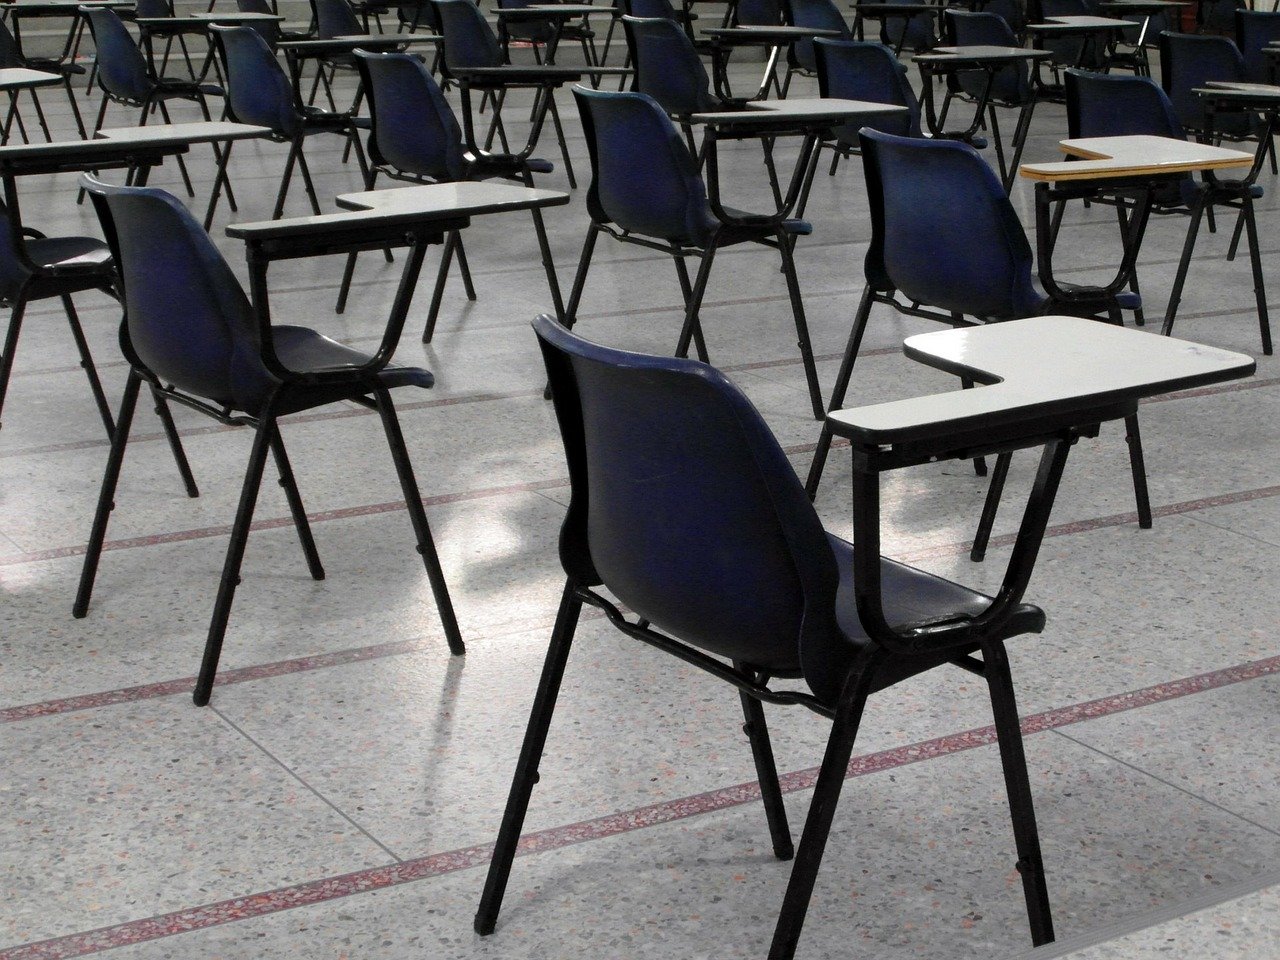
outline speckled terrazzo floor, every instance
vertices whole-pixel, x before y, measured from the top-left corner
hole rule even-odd
[[[69,609],[107,448],[60,313],[46,302],[30,310],[0,435],[0,960],[46,960],[104,953],[122,958],[751,958],[764,956],[788,872],[772,858],[736,697],[727,688],[622,639],[597,617],[584,618],[527,824],[534,846],[517,861],[497,934],[481,940],[470,927],[560,590],[555,543],[568,483],[528,319],[550,307],[531,229],[523,216],[478,219],[465,236],[480,299],[469,304],[451,281],[434,343],[417,342],[427,296],[419,296],[398,356],[434,370],[436,389],[399,398],[403,422],[469,653],[449,659],[376,420],[357,407],[332,407],[283,426],[329,576],[308,580],[278,487],[265,484],[212,706],[197,710],[189,696],[248,448],[248,436],[175,411],[203,496],[185,498],[153,416],[139,413],[90,617],[74,621]],[[1074,451],[1029,597],[1048,611],[1048,630],[1011,648],[1059,944],[1031,952],[984,691],[969,674],[932,673],[872,700],[798,956],[809,960],[1070,956],[1078,959],[1280,956],[1275,889],[1280,852],[1275,744],[1280,736],[1280,460],[1280,367],[1261,355],[1254,379],[1148,402],[1142,416],[1156,527],[1137,530],[1122,435],[1114,426]],[[712,356],[749,394],[803,472],[814,440],[783,282],[769,251],[733,248],[719,257],[703,315]],[[818,178],[797,260],[824,389],[829,389],[859,293],[870,224],[857,161]],[[987,564],[970,564],[966,549],[986,487],[966,466],[904,471],[885,488],[888,552],[984,589],[998,583],[1016,513],[1004,510]],[[656,254],[601,242],[580,313],[583,334],[638,350],[668,352],[679,328],[679,289],[669,264]],[[400,268],[364,256],[346,314],[331,312],[342,264],[334,258],[278,264],[270,274],[275,314],[363,346],[378,338]],[[1247,261],[1226,262],[1227,232],[1203,236],[1178,320],[1179,335],[1259,356]],[[919,394],[950,381],[901,357],[899,341],[928,322],[874,313],[853,393],[858,402]],[[798,836],[827,725],[803,710],[769,710],[792,829]],[[553,254],[566,292],[585,229],[586,148],[569,96],[560,97],[580,184],[570,205],[546,214]],[[1114,253],[1110,213],[1075,209],[1064,226],[1060,265],[1074,280],[1103,277]],[[76,207],[73,178],[23,183],[25,218],[50,234],[98,233],[90,206]],[[242,220],[268,215],[285,149],[246,142],[232,161]],[[1149,316],[1163,311],[1186,221],[1154,220],[1140,261]],[[113,302],[85,294],[78,304],[113,404],[124,382]],[[1280,285],[1280,182],[1264,173],[1260,218],[1267,282]],[[849,531],[849,464],[833,456],[817,507],[832,530]],[[739,207],[767,200],[757,146],[725,151]],[[310,153],[321,197],[359,188],[357,171],[321,138]],[[1066,127],[1061,105],[1038,108],[1025,159],[1051,159]],[[212,235],[242,278],[243,248],[223,235],[224,207]],[[64,97],[45,96],[56,133],[73,129]],[[1034,465],[1020,457],[1009,490],[1026,491]],[[1013,201],[1030,224],[1031,192],[1019,183]],[[210,159],[198,150],[191,165],[208,189]],[[177,170],[164,167],[151,183],[177,188]],[[568,189],[559,161],[542,185]],[[734,76],[746,83],[760,68],[743,62]]]

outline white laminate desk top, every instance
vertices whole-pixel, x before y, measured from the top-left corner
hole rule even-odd
[[[904,352],[913,359],[950,373],[967,376],[988,386],[835,411],[827,416],[836,434],[871,444],[893,444],[1023,422],[1033,431],[1037,419],[1102,409],[1107,405],[1248,376],[1256,369],[1252,357],[1195,343],[1082,318],[1053,316],[1016,320],[911,336],[904,341]]]
[[[94,139],[125,143],[129,142],[148,143],[173,141],[188,144],[194,144],[256,138],[270,136],[273,131],[267,127],[223,121],[197,121],[188,123],[165,124],[101,129],[95,133]]]
[[[895,104],[833,98],[794,98],[786,100],[766,101],[749,101],[742,110],[722,111],[695,114],[690,117],[692,122],[723,126],[744,126],[774,124],[782,122],[839,122],[865,116],[881,116],[887,114],[906,112],[906,107]]]
[[[1063,28],[1068,27],[1081,30],[1101,30],[1131,28],[1136,25],[1131,21],[1116,18],[1081,15],[1065,15],[1044,18],[1046,22],[1028,25],[1027,30],[1045,30],[1049,28]]]
[[[1023,164],[1020,169],[1021,175],[1029,179],[1047,181],[1065,181],[1163,175],[1217,169],[1251,167],[1254,158],[1252,154],[1179,139],[1154,136],[1120,136],[1116,137],[1086,138],[1060,141],[1060,149],[1069,156],[1082,158],[1074,161]]]

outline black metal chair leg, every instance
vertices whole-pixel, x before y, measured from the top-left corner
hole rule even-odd
[[[312,578],[318,581],[325,580],[325,572],[316,547],[308,519],[285,447],[277,424],[271,439],[271,447],[279,474],[279,483],[284,491],[299,540]]]
[[[462,236],[458,232],[455,253],[457,258],[460,275],[463,282],[464,292],[468,300],[474,302],[478,299],[469,268],[469,264],[467,260]]]
[[[113,418],[76,311],[70,296],[64,294],[61,298],[68,321],[80,358],[80,365],[85,371],[99,413],[109,437],[114,433],[115,427]]]
[[[457,231],[451,231],[446,238],[442,253],[442,257],[435,284],[422,339],[422,343],[428,343],[432,340],[452,259],[458,240],[458,235]]]
[[[988,474],[985,457],[980,456],[973,459],[973,463],[975,475],[982,478]],[[974,386],[974,382],[971,378],[961,377],[961,381],[962,389],[972,389]],[[959,314],[952,314],[958,318]]]
[[[180,174],[184,184],[188,197],[194,198],[195,192],[183,157],[180,153],[176,158]],[[159,111],[165,124],[171,124],[172,122],[165,100],[158,99],[154,101],[156,107]],[[145,106],[143,112],[143,119],[144,125],[147,112]]]
[[[114,507],[115,493],[142,380],[139,374],[131,369],[123,394],[96,510],[87,546],[76,597],[72,607],[73,617],[82,618],[87,614],[110,515]]]
[[[687,310],[692,294],[692,286],[689,276],[686,262],[678,246],[673,245],[672,254],[682,295],[682,300]],[[693,344],[700,362],[709,363],[709,357],[700,325],[694,328]]]
[[[776,233],[798,339],[798,346],[807,382],[815,421],[824,421],[825,415],[812,345],[798,282],[791,244],[792,238],[780,230]]]
[[[565,319],[565,309],[541,210],[534,208],[531,213],[539,246],[540,255],[544,268],[556,318],[563,324]],[[461,238],[459,238],[458,247],[459,263],[463,271],[464,279],[469,285],[469,275],[463,253]],[[474,290],[469,294],[474,300]]]
[[[1260,257],[1261,255],[1257,233],[1255,210],[1252,198],[1247,196],[1244,200],[1243,214],[1248,238],[1255,296],[1258,310],[1260,333],[1264,355],[1271,355],[1273,351],[1265,289]]]
[[[389,392],[383,387],[376,387],[374,394],[417,540],[417,548],[423,559],[445,635],[452,655],[463,655],[465,649],[427,519],[415,477]]]
[[[29,92],[37,117],[40,126],[46,138],[46,142],[52,142],[52,137],[36,89],[32,88]]]
[[[858,666],[846,681],[823,759],[798,850],[768,956],[770,960],[791,960],[794,956],[828,838],[879,655],[873,653],[860,658]]]
[[[76,96],[71,84],[69,73],[64,78],[64,84],[76,123],[78,132],[81,139],[86,139],[86,132],[82,116],[76,100]]]
[[[217,170],[209,201],[203,226],[206,231],[210,229],[218,202],[220,198],[223,185],[226,184],[229,207],[235,211],[229,178],[227,172],[233,141],[227,141],[221,149],[215,148],[215,154],[217,158]]]
[[[564,323],[566,327],[571,328],[576,321],[577,310],[582,296],[597,238],[602,228],[593,222],[589,226],[580,257],[568,303],[565,310]]]
[[[982,644],[984,671],[988,684],[1008,797],[1018,859],[1016,866],[1022,878],[1033,944],[1039,946],[1054,941],[1054,934],[1041,851],[1016,702],[1007,656],[1002,642],[991,641]]]
[[[743,730],[750,742],[762,799],[771,836],[773,849],[776,857],[784,861],[792,859],[794,851],[774,757],[769,737],[762,703],[743,691],[739,691],[744,717]],[[742,672],[752,672],[745,665],[735,662],[735,668]]]
[[[482,936],[491,934],[495,928],[532,791],[539,778],[538,770],[582,605],[571,580],[565,584],[556,619],[501,825],[473,926],[474,930]]]
[[[1116,208],[1122,243],[1127,240],[1129,233],[1129,221],[1128,212],[1123,200],[1117,199]],[[1141,299],[1136,263],[1129,279],[1129,290]],[[1133,313],[1136,326],[1145,326],[1145,314],[1143,306],[1139,306]]]
[[[557,106],[555,100],[553,90],[547,89],[546,94],[546,108],[549,112],[558,139],[565,165],[565,170],[571,189],[576,189],[577,184],[572,162],[567,145],[566,138]]]
[[[1137,414],[1133,414],[1125,418],[1126,434],[1126,441],[1128,445],[1139,525],[1143,529],[1150,529],[1153,523],[1149,497],[1142,445]]]
[[[282,215],[292,176],[294,165],[301,149],[301,136],[291,142],[289,153],[286,162],[277,196],[276,202],[271,219],[279,219]]]
[[[303,145],[303,141],[300,140],[297,155],[298,168],[303,180],[305,191],[310,201],[312,209],[314,215],[321,215],[321,210],[318,198],[305,156]]]
[[[340,314],[344,313],[348,299],[358,253],[353,251],[348,254],[345,262],[343,276],[341,281],[338,295],[335,305],[335,313]]]
[[[841,408],[844,403],[851,377],[874,300],[874,293],[870,286],[865,286],[833,389],[832,396],[827,409],[833,411]],[[822,430],[810,466],[804,489],[812,502],[815,498],[829,452],[833,437],[831,430],[824,419]]]
[[[998,455],[991,476],[979,523],[970,552],[971,562],[982,562],[984,559],[1011,463],[1012,453],[1006,451]]]
[[[161,421],[165,434],[188,496],[193,499],[199,497],[199,490],[189,464],[167,402],[153,385],[152,392],[155,412]]]
[[[2,417],[4,404],[10,380],[14,358],[25,312],[26,300],[24,293],[19,293],[15,300],[6,335],[3,351],[0,355],[0,417]]]
[[[1162,335],[1170,335],[1172,330],[1183,287],[1193,254],[1201,218],[1205,211],[1206,205],[1202,197],[1198,197],[1193,205],[1190,222],[1175,280],[1167,307],[1161,331]]]
[[[1234,261],[1238,251],[1238,247],[1244,226],[1244,211],[1243,205],[1236,219],[1227,253],[1227,261],[1230,262]]]
[[[207,705],[211,695],[235,592],[240,580],[240,570],[268,452],[276,429],[275,417],[268,411],[259,421],[228,546],[200,669],[192,701],[198,706]]]
[[[702,338],[702,333],[699,314],[701,303],[704,298],[710,271],[713,264],[717,248],[714,240],[703,253],[696,279],[686,307],[686,317],[678,340],[675,357],[687,357],[690,343],[694,337]]]

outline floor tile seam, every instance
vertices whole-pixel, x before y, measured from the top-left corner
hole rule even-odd
[[[1007,956],[1004,960],[1057,960],[1094,946],[1098,946],[1241,898],[1280,885],[1280,870],[1263,873],[1247,879],[1223,885],[1193,897],[1134,914],[1070,936],[1053,943]]]
[[[368,829],[357,821],[336,803],[305,779],[299,772],[276,755],[261,742],[246,731],[217,706],[211,703],[208,708],[227,725],[283,770],[306,790],[350,825],[396,863],[403,863],[404,859]]]
[[[0,960],[62,960],[339,899],[485,865],[492,854],[492,844],[481,844],[409,859],[393,865],[354,871],[100,928],[0,949]],[[748,782],[529,833],[521,837],[517,856],[536,855],[757,802],[760,795],[758,783]],[[1033,714],[1022,719],[1024,737],[1280,672],[1280,655]],[[996,744],[994,726],[985,726],[852,758],[844,777],[850,779]],[[810,789],[816,781],[818,766],[781,775],[780,780],[784,794]]]
[[[1198,516],[1193,516],[1189,518],[1195,521],[1235,535],[1259,544],[1274,548],[1280,548],[1280,544],[1225,524],[1217,522]]]
[[[1162,774],[1110,752],[1059,729],[1048,731],[1072,742],[1079,746],[1178,792],[1198,802],[1211,807],[1235,820],[1238,820],[1264,833],[1280,839],[1280,830],[1265,825],[1204,795],[1177,783]]]

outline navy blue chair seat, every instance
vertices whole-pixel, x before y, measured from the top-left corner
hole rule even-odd
[[[738,690],[775,857],[795,860],[769,955],[776,960],[793,959],[868,695],[948,663],[983,673],[988,679],[1033,942],[1046,943],[1054,936],[1005,640],[1044,629],[1044,613],[1022,601],[1022,588],[1006,579],[1001,601],[877,555],[870,530],[860,532],[862,551],[825,531],[781,447],[749,400],[720,371],[695,361],[638,355],[589,343],[545,316],[535,321],[571,477],[571,496],[558,543],[566,583],[473,929],[483,936],[494,933],[583,604],[599,609],[618,630],[732,684]],[[793,846],[762,703],[798,703],[835,720],[800,844]],[[769,681],[778,675],[802,677],[803,688],[772,689]],[[950,631],[946,624],[968,624],[999,607],[990,625]],[[928,623],[933,639],[911,642],[902,635]],[[859,617],[857,606],[881,616]]]
[[[808,234],[812,228],[806,221],[750,213],[729,208],[714,209],[693,154],[658,101],[640,92],[610,93],[573,88],[586,135],[593,176],[586,200],[591,220],[565,314],[565,324],[573,326],[598,236],[603,232],[621,241],[664,252],[673,257],[685,305],[684,323],[676,347],[677,356],[684,356],[692,343],[703,361],[708,357],[699,313],[717,251],[723,247],[752,241],[779,250],[815,419],[821,419],[823,411],[815,364],[793,259],[794,237]],[[691,284],[684,258],[696,255],[700,261],[696,279]]]
[[[279,417],[339,401],[352,401],[379,412],[447,641],[454,655],[465,652],[389,390],[403,386],[431,387],[433,376],[424,369],[391,367],[387,362],[400,330],[388,327],[386,346],[375,356],[347,347],[305,327],[272,324],[259,314],[206,232],[173,196],[157,188],[109,186],[86,175],[85,180],[116,262],[126,308],[119,341],[130,367],[72,614],[86,616],[140,388],[146,382],[153,392],[228,425],[249,425],[255,434],[193,699],[197,705],[206,705],[211,694],[267,455],[274,457],[311,577],[320,581],[325,575],[278,426]]]

